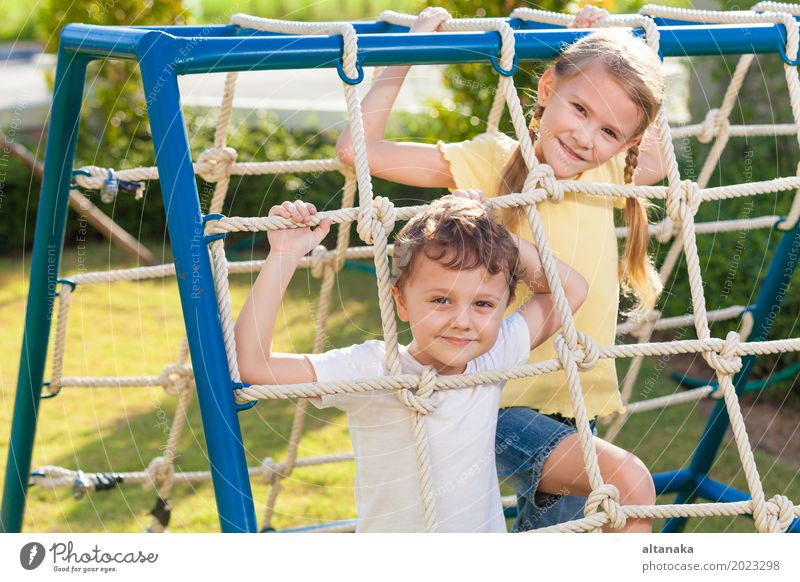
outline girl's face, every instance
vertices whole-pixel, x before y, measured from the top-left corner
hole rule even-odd
[[[549,69],[540,77],[538,101],[545,110],[540,122],[539,134],[535,147],[536,158],[552,167],[557,178],[571,178],[587,170],[600,166],[616,155],[639,142],[641,136],[635,134],[642,121],[642,112],[615,78],[599,63],[587,67],[577,74],[567,78],[557,78],[554,69]]]

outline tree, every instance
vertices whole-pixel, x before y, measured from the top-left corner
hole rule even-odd
[[[102,166],[121,167],[124,160],[129,160],[131,165],[153,161],[153,156],[145,105],[138,68],[132,63],[98,61],[91,64],[87,73],[87,96],[81,119],[82,124],[77,151],[78,164],[89,163]],[[65,3],[55,0],[44,0],[37,12],[37,34],[48,52],[56,52],[61,29],[69,23],[76,22],[99,25],[134,26],[153,24],[183,24],[189,16],[181,0],[99,0]]]

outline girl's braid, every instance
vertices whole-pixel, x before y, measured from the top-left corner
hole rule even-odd
[[[625,184],[633,184],[633,175],[638,163],[639,148],[638,144],[633,144],[627,151],[624,170],[624,180]]]

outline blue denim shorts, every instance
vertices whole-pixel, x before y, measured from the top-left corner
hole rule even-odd
[[[499,410],[496,438],[496,462],[500,484],[510,484],[517,494],[518,515],[512,531],[525,531],[568,521],[582,516],[586,498],[564,494],[546,493],[538,491],[544,464],[557,445],[567,436],[577,432],[574,419],[568,419],[556,414],[546,415],[525,407],[514,407]],[[591,421],[592,430],[596,434],[595,421]]]

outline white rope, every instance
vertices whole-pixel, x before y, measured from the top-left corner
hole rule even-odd
[[[47,465],[36,468],[30,480],[38,486],[48,489],[63,487],[72,487],[79,475],[79,471],[56,466]],[[127,472],[112,472],[121,478],[120,484],[140,484],[152,488],[157,487],[161,479],[160,474],[164,465],[163,457],[157,457],[150,461],[147,471]],[[294,468],[300,468],[352,461],[354,457],[352,453],[335,454],[297,459],[294,464]],[[186,471],[173,473],[174,482],[182,484],[208,482],[212,477],[211,471]],[[265,459],[260,466],[248,468],[248,475],[252,478],[263,477],[285,469],[280,465],[275,465],[271,459]],[[89,492],[95,490],[93,479],[87,478]],[[83,473],[88,477],[107,474],[102,472]]]

